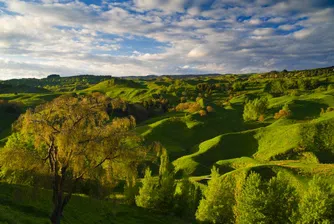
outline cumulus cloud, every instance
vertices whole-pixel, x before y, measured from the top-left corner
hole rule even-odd
[[[298,69],[332,65],[334,48],[334,14],[333,5],[324,0],[305,0],[302,5],[297,1],[285,0],[227,1],[217,0],[154,0],[136,0],[117,2],[104,1],[100,4],[85,4],[91,1],[69,0],[64,1],[54,0],[28,1],[17,0],[3,0],[4,4],[0,4],[0,67],[0,79],[7,79],[15,77],[42,77],[52,73],[59,73],[63,75],[72,75],[84,73],[121,76],[128,75],[199,73],[231,73],[265,71],[276,69]]]

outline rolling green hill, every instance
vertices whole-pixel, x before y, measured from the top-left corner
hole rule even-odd
[[[140,78],[122,78],[83,76],[66,78],[56,77],[39,80],[10,80],[0,82],[0,151],[11,133],[11,126],[28,108],[32,108],[65,94],[76,96],[93,94],[97,92],[106,95],[121,105],[115,106],[111,103],[110,110],[111,119],[132,115],[137,118],[135,133],[141,136],[147,145],[158,142],[164,147],[175,170],[177,179],[185,175],[194,183],[205,189],[213,166],[218,167],[221,175],[228,177],[239,176],[245,177],[252,171],[259,173],[263,177],[268,179],[282,172],[299,189],[303,189],[314,175],[323,176],[334,185],[334,72],[329,68],[314,70],[290,71],[243,75],[227,75],[176,77],[169,76]],[[125,196],[118,192],[118,198],[102,200],[93,199],[84,195],[76,195],[66,210],[63,223],[187,223],[171,214],[159,215],[137,207],[123,204],[121,198]],[[46,223],[50,210],[50,191],[42,189],[36,191],[27,186],[0,183],[0,220],[6,223]],[[265,109],[255,115],[255,119],[245,120],[246,106],[261,98],[266,100]],[[14,91],[13,86],[23,85],[23,81],[25,86],[19,91]],[[141,172],[136,182],[140,185]],[[157,175],[157,169],[153,169],[153,175]],[[153,165],[146,162],[143,167]],[[0,181],[6,181],[0,174]],[[23,198],[19,203],[18,198]]]

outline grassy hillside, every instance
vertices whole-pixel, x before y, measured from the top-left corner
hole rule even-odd
[[[140,78],[121,78],[87,76],[66,78],[55,77],[41,80],[25,80],[27,86],[20,91],[12,92],[9,85],[22,85],[22,81],[16,80],[0,83],[7,88],[0,91],[0,151],[11,133],[11,127],[17,118],[28,109],[52,100],[61,95],[67,94],[75,96],[92,94],[98,92],[106,95],[112,99],[107,109],[111,119],[132,115],[137,118],[135,132],[142,137],[147,145],[158,141],[165,148],[175,170],[177,180],[185,174],[191,181],[205,189],[213,166],[219,167],[219,173],[225,177],[237,176],[244,178],[252,171],[259,173],[263,178],[268,179],[281,173],[299,190],[306,188],[308,181],[315,175],[324,176],[329,182],[334,184],[334,74],[330,68],[317,70],[273,72],[247,75],[228,75],[176,77],[169,76]],[[134,206],[123,205],[120,199],[97,200],[84,195],[76,195],[65,210],[63,223],[187,223],[170,214],[162,216]],[[0,183],[0,220],[4,223],[47,223],[51,208],[50,191],[23,186]],[[247,106],[260,99],[265,99],[265,109],[254,115],[255,119],[246,120]],[[136,182],[140,185],[145,166],[150,166],[151,162],[142,164]],[[156,165],[152,174],[157,175]],[[123,172],[121,181],[125,182]]]
[[[86,224],[99,223],[122,223],[126,224],[139,223],[154,223],[158,224],[171,223],[186,223],[186,222],[174,217],[155,214],[144,209],[132,206],[123,205],[119,203],[119,199],[98,200],[82,195],[76,195],[71,199],[71,203],[66,208],[64,212],[64,218],[61,223],[75,224],[88,223]],[[48,190],[41,190],[30,187],[0,183],[0,223],[15,224],[23,223],[24,224],[42,224],[49,223],[48,217],[51,211],[52,205],[50,200],[52,193]]]

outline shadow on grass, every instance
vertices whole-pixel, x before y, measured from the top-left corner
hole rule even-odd
[[[42,210],[33,206],[29,205],[25,205],[19,204],[21,202],[17,201],[19,202],[12,201],[8,199],[0,198],[0,203],[3,205],[10,207],[11,209],[19,211],[23,213],[30,214],[36,217],[44,218],[49,217],[50,213]]]
[[[309,101],[300,100],[296,100],[289,104],[289,108],[292,112],[292,116],[291,118],[299,120],[309,119],[313,119],[319,117],[320,115],[321,108],[325,108],[328,106],[325,104]]]

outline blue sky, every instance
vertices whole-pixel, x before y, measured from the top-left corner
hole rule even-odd
[[[260,72],[286,69],[290,70],[334,66],[334,0],[242,0],[66,0],[0,0],[0,79],[28,77],[44,77],[52,73],[67,75],[88,74],[122,76],[130,75],[208,73],[237,73]]]

